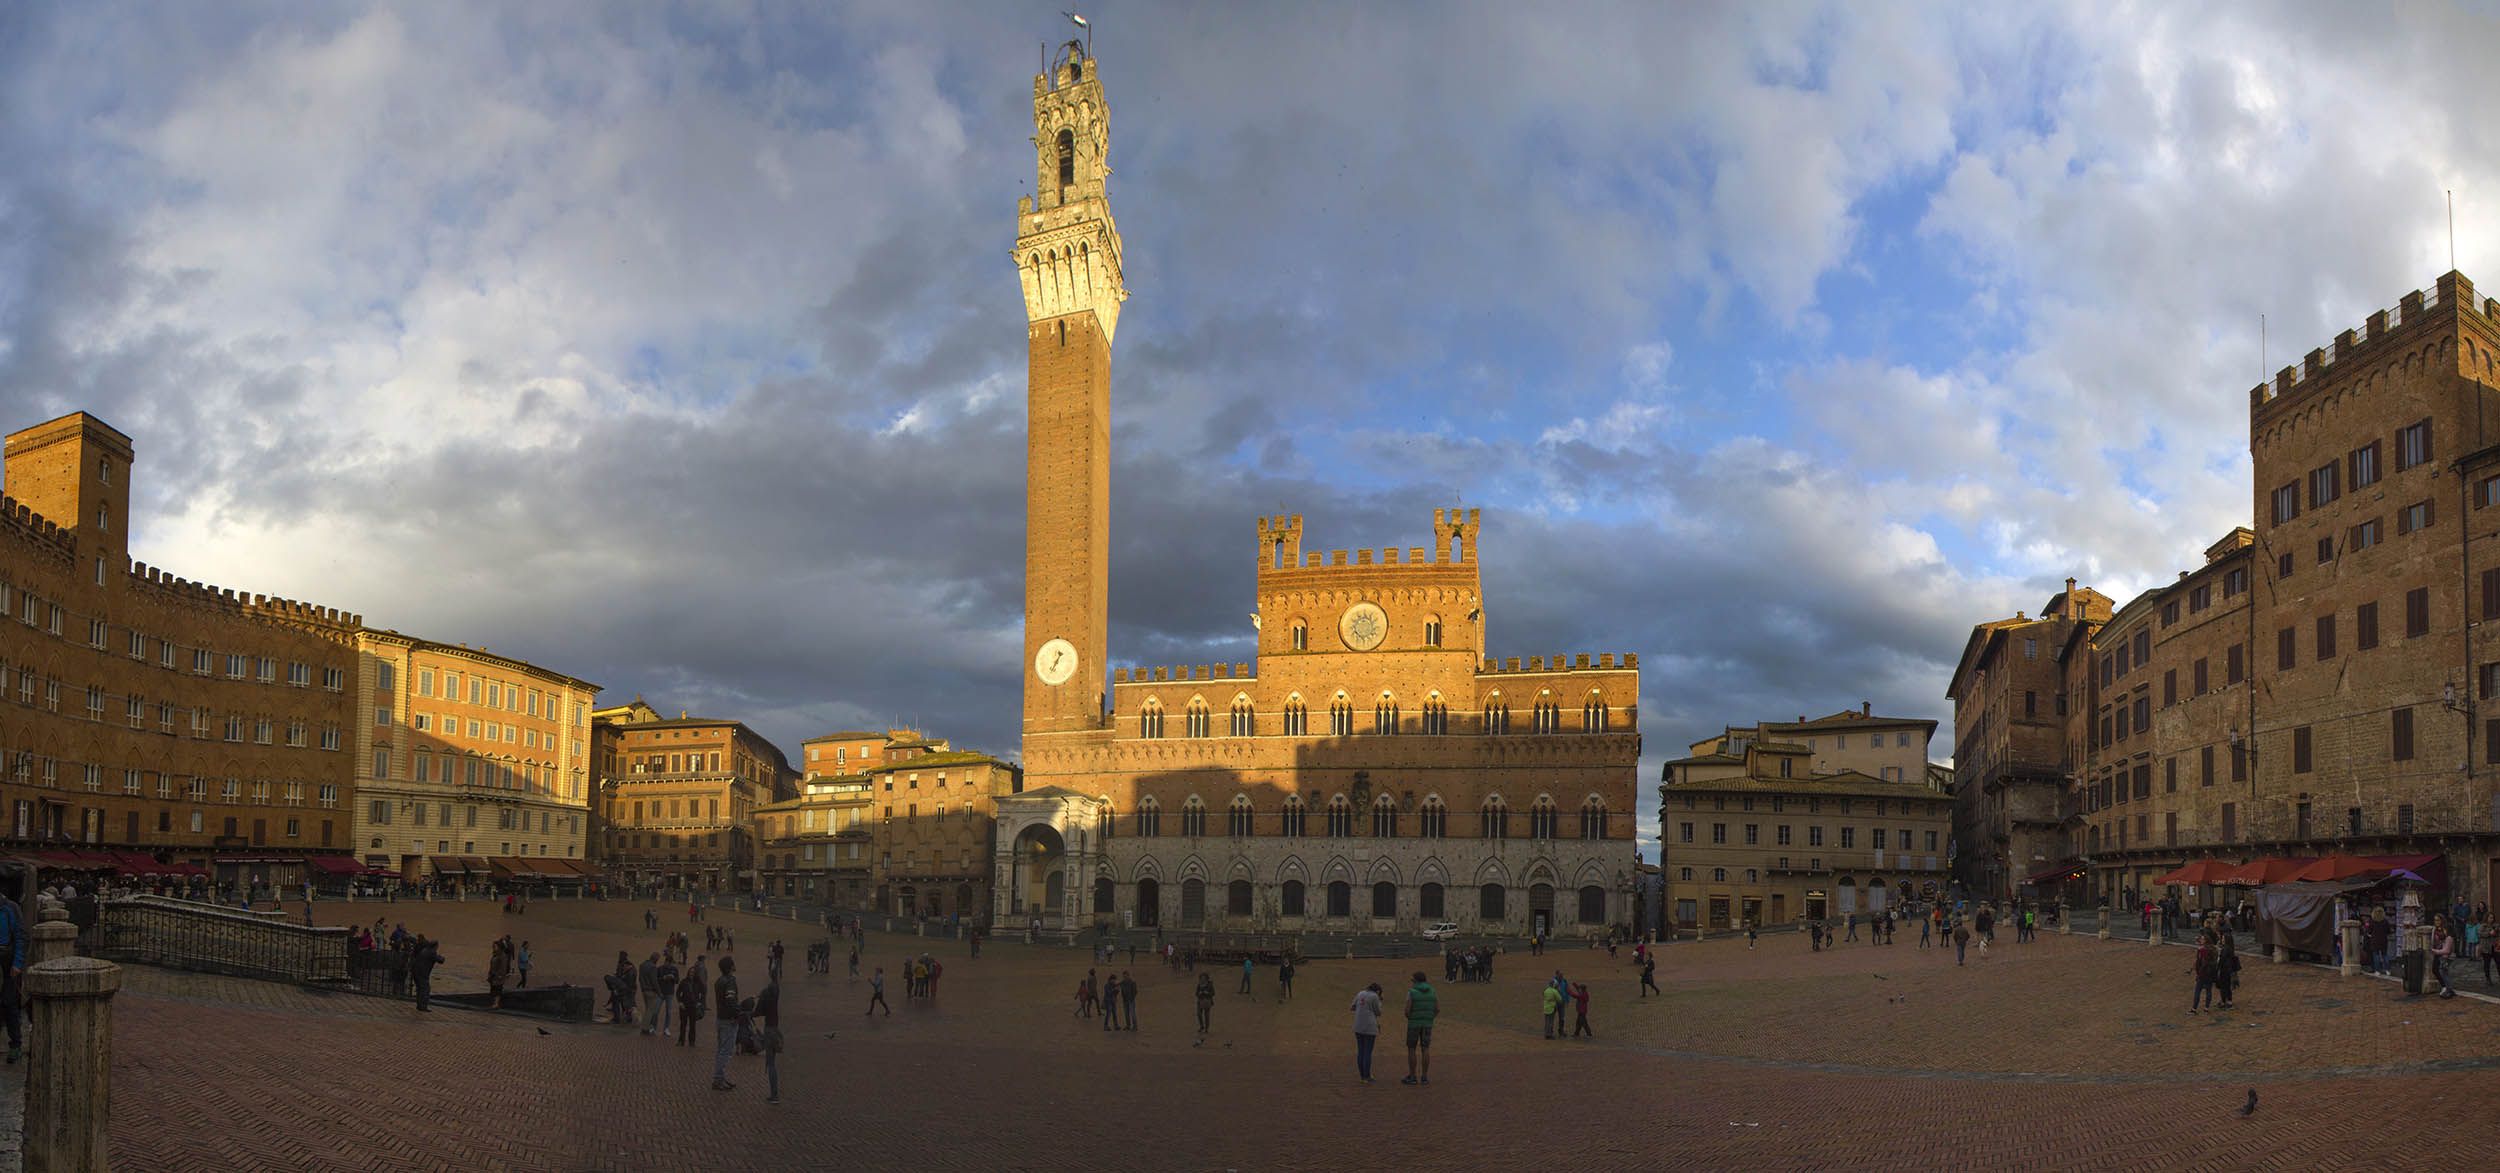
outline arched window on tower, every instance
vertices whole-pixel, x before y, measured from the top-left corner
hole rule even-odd
[[[1583,721],[1584,732],[1604,732],[1607,727],[1607,706],[1601,694],[1593,693],[1584,706]]]
[[[1307,735],[1307,711],[1305,706],[1297,695],[1288,699],[1284,711],[1284,733],[1289,736],[1300,736]]]
[[[1592,795],[1584,803],[1581,813],[1581,838],[1585,840],[1599,840],[1606,838],[1607,822],[1607,811],[1603,801]]]
[[[1135,817],[1138,836],[1143,837],[1157,837],[1160,833],[1160,814],[1158,800],[1151,795],[1140,801]]]
[[[1307,808],[1303,799],[1298,795],[1288,795],[1283,804],[1281,819],[1281,834],[1288,837],[1303,837],[1306,833],[1306,818]]]
[[[1254,836],[1254,808],[1247,796],[1237,794],[1228,806],[1228,834],[1233,837],[1244,838]]]
[[[1420,837],[1434,839],[1444,838],[1446,831],[1447,809],[1441,798],[1437,794],[1427,796],[1420,809]]]
[[[1438,615],[1427,616],[1423,626],[1424,634],[1424,642],[1427,647],[1437,648],[1442,646],[1442,621]]]
[[[1448,731],[1447,724],[1447,706],[1438,693],[1434,692],[1427,698],[1422,715],[1422,732],[1428,735],[1446,735]]]
[[[1149,698],[1141,708],[1140,717],[1140,737],[1149,739],[1163,737],[1163,710],[1159,700]]]
[[[1204,836],[1205,830],[1205,806],[1198,796],[1192,794],[1185,802],[1182,814],[1182,834],[1186,837],[1195,838]]]
[[[1556,837],[1557,811],[1556,806],[1550,796],[1540,795],[1532,806],[1530,818],[1530,839],[1550,840]]]
[[[1487,839],[1502,839],[1507,837],[1507,806],[1499,794],[1487,797],[1482,806],[1480,819],[1481,837]]]
[[[1291,650],[1298,652],[1307,650],[1307,624],[1300,620],[1295,620],[1290,627],[1290,642]]]
[[[1232,703],[1230,711],[1230,734],[1236,737],[1246,737],[1255,735],[1254,709],[1251,700],[1245,695],[1236,697]]]
[[[1058,185],[1063,188],[1074,183],[1075,150],[1072,130],[1062,129],[1057,136],[1057,153]]]
[[[1394,735],[1400,732],[1400,718],[1399,707],[1394,698],[1385,695],[1376,703],[1375,732],[1382,735]]]
[[[1339,693],[1331,704],[1331,735],[1340,737],[1351,736],[1353,732],[1353,707],[1350,701],[1343,693]]]
[[[1203,698],[1192,698],[1185,713],[1185,724],[1188,738],[1205,738],[1211,736],[1211,713],[1209,707]]]
[[[1353,813],[1351,803],[1344,794],[1332,796],[1326,808],[1326,835],[1331,838],[1342,838],[1351,837],[1353,833]]]
[[[1386,793],[1375,797],[1372,816],[1372,836],[1378,838],[1395,838],[1397,834],[1398,811],[1395,802]]]

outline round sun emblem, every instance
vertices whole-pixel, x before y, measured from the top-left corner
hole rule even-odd
[[[1346,646],[1355,651],[1369,651],[1379,646],[1386,637],[1388,624],[1385,614],[1379,607],[1369,602],[1361,602],[1346,610],[1340,620],[1340,634]]]

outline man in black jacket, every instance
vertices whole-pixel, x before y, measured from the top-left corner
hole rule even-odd
[[[652,952],[637,968],[638,983],[646,1010],[644,1027],[640,1033],[645,1036],[653,1035],[658,1028],[663,999],[659,996],[658,969],[658,953]]]
[[[430,979],[433,968],[442,963],[443,958],[436,943],[419,935],[409,961],[409,971],[415,985],[417,1008],[420,1012],[430,1012]]]
[[[719,961],[719,976],[715,979],[713,991],[717,1023],[715,1068],[712,1086],[717,1091],[733,1090],[735,1085],[727,1079],[727,1066],[736,1045],[743,1008],[739,999],[734,957],[723,956]]]

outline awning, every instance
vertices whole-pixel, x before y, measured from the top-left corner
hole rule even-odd
[[[459,856],[429,856],[429,863],[435,875],[456,876],[465,875],[469,870],[466,861]]]
[[[162,864],[149,856],[134,852],[113,852],[117,872],[127,876],[140,876],[166,874],[173,874],[173,865]]]
[[[2391,870],[2391,865],[2374,859],[2344,855],[2331,855],[2314,861],[2295,874],[2292,879],[2300,881],[2325,882],[2339,881],[2358,876],[2383,874]]]
[[[2243,864],[2218,878],[2215,882],[2221,884],[2247,886],[2258,886],[2289,881],[2302,869],[2314,861],[2310,857],[2290,858],[2262,858]]]
[[[366,870],[362,864],[350,858],[342,856],[316,856],[307,858],[305,862],[318,871],[331,876],[350,876],[360,874]]]
[[[55,869],[78,870],[106,870],[114,867],[115,863],[110,859],[94,857],[73,850],[42,851],[36,856],[41,866]]]
[[[459,858],[466,871],[473,875],[480,876],[488,875],[490,869],[487,862],[484,858],[464,855]]]
[[[2182,885],[2210,885],[2219,881],[2221,877],[2235,869],[2235,865],[2219,860],[2208,859],[2195,861],[2153,880],[2155,886]]]

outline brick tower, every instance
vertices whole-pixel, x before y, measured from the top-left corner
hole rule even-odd
[[[1063,45],[1050,75],[1033,78],[1036,162],[1035,195],[1019,202],[1016,260],[1028,315],[1028,473],[1025,636],[1024,735],[1033,736],[1101,727],[1107,674],[1109,406],[1111,350],[1124,290],[1119,237],[1106,200],[1107,114],[1094,61],[1080,41]]]

